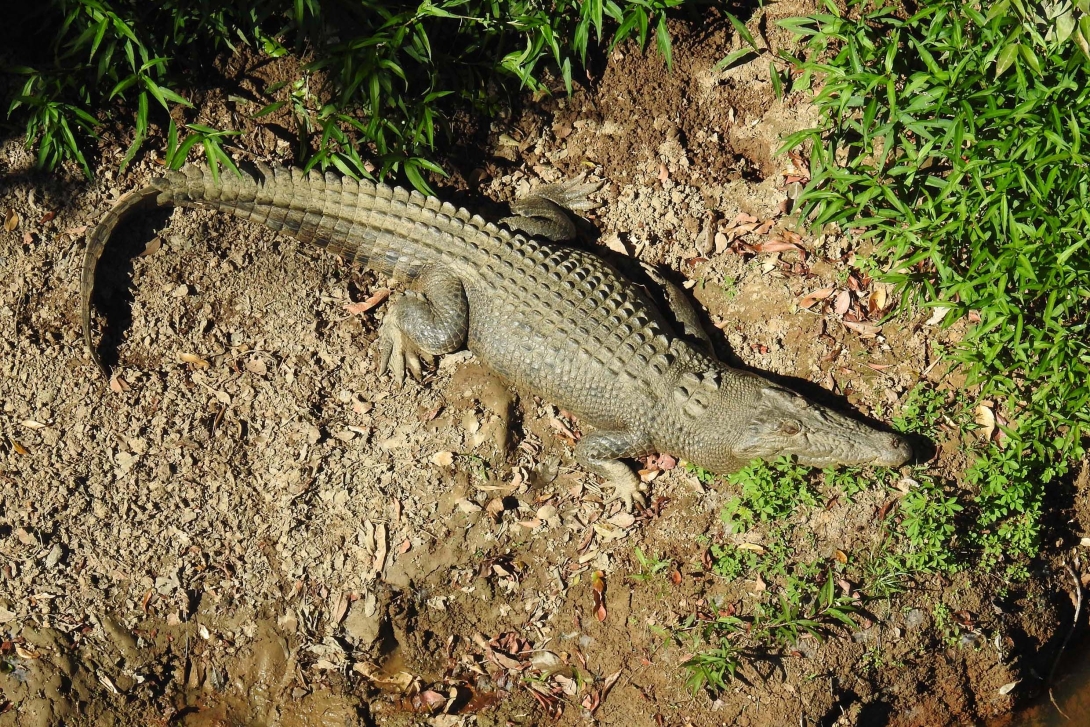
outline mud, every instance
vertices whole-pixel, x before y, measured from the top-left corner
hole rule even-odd
[[[685,685],[686,648],[660,635],[708,603],[753,601],[755,584],[724,582],[701,567],[702,539],[728,538],[718,517],[730,488],[708,488],[681,468],[661,472],[652,484],[661,509],[634,520],[602,498],[598,483],[572,465],[578,422],[525,392],[511,392],[464,352],[446,357],[419,383],[399,390],[373,374],[373,342],[384,308],[353,315],[345,307],[393,284],[243,222],[191,210],[130,227],[103,261],[107,343],[119,365],[113,382],[103,382],[81,349],[76,295],[85,226],[95,224],[116,197],[159,173],[154,151],[121,177],[114,172],[127,143],[107,135],[90,185],[73,169],[48,177],[31,172],[32,159],[15,138],[0,146],[0,209],[20,215],[0,250],[0,725],[104,724],[261,725],[600,723],[604,725],[963,724],[1008,711],[1023,694],[999,689],[1044,668],[1070,616],[1060,574],[1038,571],[1029,592],[1000,605],[991,586],[938,578],[871,608],[867,627],[755,662],[722,695],[692,694]],[[766,62],[715,72],[737,38],[717,19],[700,28],[674,23],[676,68],[626,45],[612,54],[600,77],[571,97],[529,103],[496,123],[472,163],[451,162],[457,194],[504,202],[538,184],[585,173],[606,183],[585,244],[670,267],[701,303],[721,355],[885,420],[917,380],[943,380],[936,347],[958,340],[962,327],[939,332],[923,310],[880,324],[889,296],[855,264],[863,250],[837,229],[813,237],[797,227],[790,204],[804,169],[776,152],[781,135],[815,123],[803,91],[775,100]],[[852,501],[832,499],[797,528],[800,557],[869,552],[883,545],[875,520],[889,494],[877,487]],[[251,143],[240,156],[291,163],[291,150],[276,134],[233,111],[224,91],[211,90],[198,104],[201,124],[243,129]],[[990,640],[971,648],[944,648],[927,616],[935,599],[974,613]],[[245,55],[227,65],[235,82],[256,92],[286,69]],[[675,563],[678,578],[636,582],[635,547]],[[809,9],[792,2],[767,7],[767,23]],[[958,467],[956,441],[934,466]],[[830,295],[806,307],[806,296],[829,287]],[[594,587],[604,583],[602,622]]]

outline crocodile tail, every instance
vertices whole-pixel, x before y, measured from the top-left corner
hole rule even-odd
[[[94,288],[97,265],[109,240],[118,224],[135,210],[155,206],[157,197],[161,194],[165,181],[160,179],[148,186],[123,195],[98,225],[89,232],[83,262],[80,287],[81,305],[81,317],[85,346],[95,364],[103,374],[109,376],[107,371],[92,340],[91,325],[91,301]]]
[[[195,165],[173,170],[143,189],[125,195],[89,235],[81,279],[82,317],[86,346],[99,369],[106,371],[91,342],[90,305],[97,263],[116,226],[136,208],[146,205],[200,207],[219,210],[289,235],[385,275],[407,281],[415,280],[430,264],[459,265],[476,254],[466,235],[510,236],[484,220],[432,197],[363,180],[265,165],[258,162],[256,176],[249,173],[212,175],[210,171]]]

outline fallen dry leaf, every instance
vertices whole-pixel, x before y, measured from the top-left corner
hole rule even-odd
[[[738,549],[751,551],[760,554],[765,554],[765,549],[761,546],[755,543],[743,542],[736,546]]]
[[[15,647],[15,652],[20,658],[28,660],[35,660],[41,657],[40,653],[32,649],[16,644]]]
[[[861,337],[866,338],[874,337],[881,332],[882,327],[875,324],[846,321],[842,321],[843,325],[859,333]]]
[[[996,429],[996,419],[993,410],[989,407],[982,403],[976,407],[975,411],[974,422],[981,427],[981,436],[984,441],[990,441]]]
[[[883,285],[877,285],[868,298],[868,313],[872,316],[876,316],[882,312],[887,306],[887,288]]]
[[[455,502],[456,505],[463,513],[470,514],[481,511],[482,509],[479,505],[465,498],[461,498]]]
[[[851,294],[849,290],[842,290],[837,296],[834,306],[835,315],[842,316],[849,310],[851,303]]]
[[[600,622],[604,622],[607,616],[607,613],[604,598],[604,594],[606,586],[604,572],[599,570],[594,572],[591,581],[593,596],[595,617]]]
[[[1013,691],[1016,686],[1020,683],[1020,680],[1016,680],[1003,685],[998,690],[1000,695],[1006,695]]]
[[[622,511],[607,520],[609,523],[621,528],[627,528],[632,526],[635,521],[635,517],[630,513]]]
[[[161,237],[157,235],[150,240],[145,247],[145,249],[140,253],[139,257],[147,257],[153,255],[161,249],[162,242]]]
[[[841,550],[837,549],[833,553],[835,560],[842,564],[846,564],[848,562],[848,558],[846,554]]]
[[[9,437],[9,441],[10,441],[13,449],[17,454],[25,456],[30,454],[29,450],[16,440]]]
[[[189,364],[195,369],[200,370],[207,369],[210,365],[208,361],[198,355],[190,353],[179,353],[178,358],[181,362]]]
[[[45,224],[54,219],[56,213],[52,211],[48,211],[39,219],[39,224]]]
[[[497,523],[505,508],[501,497],[497,497],[490,500],[485,507],[485,512]]]
[[[109,386],[111,390],[116,393],[122,393],[130,390],[130,387],[124,379],[119,374],[115,373],[110,380]]]
[[[754,251],[761,253],[774,253],[790,251],[794,250],[802,253],[806,252],[800,246],[793,243],[778,239],[768,241],[754,245],[753,246]]]
[[[798,302],[798,306],[803,309],[810,309],[816,302],[827,298],[835,292],[835,288],[829,287],[816,290],[802,297]]]
[[[438,451],[431,458],[432,463],[442,467],[448,467],[452,465],[454,457],[453,453],[449,451]]]
[[[944,319],[951,308],[946,306],[935,306],[932,314],[925,324],[926,325],[932,326],[940,324]]]
[[[386,288],[382,288],[375,291],[370,297],[363,301],[358,303],[346,303],[344,307],[347,312],[353,315],[358,315],[370,310],[388,298],[391,291]]]
[[[267,366],[261,358],[254,357],[247,360],[244,366],[246,370],[257,375],[263,376],[267,374]]]
[[[18,213],[13,210],[9,210],[5,218],[4,227],[7,232],[13,232],[17,227],[20,221]]]

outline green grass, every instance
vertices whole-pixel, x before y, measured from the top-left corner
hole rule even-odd
[[[954,440],[968,456],[968,466],[953,481],[919,466],[908,475],[841,470],[826,473],[821,484],[783,463],[750,466],[741,477],[742,494],[729,500],[721,516],[729,535],[774,522],[788,522],[796,507],[812,509],[806,494],[821,486],[853,499],[872,486],[886,488],[882,547],[861,556],[857,574],[864,597],[891,598],[923,574],[965,571],[972,577],[991,578],[998,570],[1010,586],[1028,578],[1028,564],[1040,551],[1046,492],[1061,483],[1072,463],[1085,455],[1090,426],[1090,158],[1084,134],[1090,127],[1090,0],[1049,5],[1006,0],[983,7],[951,0],[923,0],[906,13],[899,5],[851,0],[846,12],[826,0],[826,12],[780,22],[803,40],[802,58],[758,49],[742,32],[743,49],[723,60],[724,66],[760,57],[796,66],[793,89],[815,88],[820,124],[786,138],[783,150],[800,148],[810,156],[811,180],[798,201],[800,217],[819,229],[833,223],[875,243],[875,277],[896,284],[903,313],[914,304],[944,309],[944,326],[969,318],[962,341],[944,354],[964,380],[954,392],[920,384],[902,400],[894,425],[937,441]],[[793,636],[764,631],[755,624],[770,624],[767,609],[778,602],[795,614],[814,613],[814,569],[838,567],[802,562],[772,548],[760,554],[717,541],[709,547],[713,573],[732,579],[775,573],[768,592],[741,638],[738,614],[701,625],[687,622],[683,630],[702,644],[688,664],[691,686],[721,689],[724,678],[738,672],[757,632],[761,648],[782,648]],[[977,404],[992,401],[1002,435],[982,444],[973,421]],[[936,633],[946,647],[959,645],[959,627],[941,600],[932,606]],[[761,542],[789,543],[791,526],[777,525]]]
[[[810,59],[797,63],[802,71],[825,80],[814,100],[821,113],[820,126],[789,136],[783,148],[805,147],[810,152],[812,180],[800,197],[801,215],[817,226],[835,223],[872,239],[887,262],[885,279],[898,285],[903,301],[946,308],[946,326],[976,311],[980,318],[950,355],[979,397],[997,401],[1006,419],[1004,447],[993,445],[977,455],[964,480],[980,492],[965,505],[975,520],[968,537],[987,560],[1036,554],[1044,492],[1084,453],[1090,426],[1090,211],[1090,156],[1085,155],[1083,132],[1090,127],[1090,3],[1062,4],[1047,18],[1037,3],[996,2],[985,16],[972,5],[951,0],[923,0],[907,18],[894,5],[850,2],[847,16],[827,2],[828,13],[782,22],[805,39]],[[920,416],[933,419],[942,412],[919,400]]]
[[[424,172],[443,173],[431,157],[449,129],[449,115],[462,108],[493,116],[505,96],[525,90],[546,94],[546,68],[571,92],[574,72],[585,64],[589,49],[635,39],[642,48],[652,41],[670,65],[673,52],[665,14],[684,0],[558,0],[546,6],[531,0],[363,0],[356,4],[322,0],[257,0],[247,3],[222,3],[211,0],[49,0],[20,8],[16,16],[30,37],[4,70],[22,78],[16,92],[6,103],[9,119],[24,127],[27,146],[36,149],[38,165],[49,170],[64,160],[76,161],[90,177],[89,152],[101,124],[120,114],[132,114],[134,134],[120,165],[123,171],[145,147],[155,125],[171,129],[171,144],[164,152],[169,166],[180,166],[195,147],[214,169],[233,166],[224,148],[228,136],[239,132],[209,128],[191,102],[186,66],[246,45],[269,57],[296,56],[303,71],[300,79],[266,89],[267,103],[248,111],[257,120],[286,108],[299,138],[296,162],[307,167],[333,167],[353,177],[402,173],[417,189],[428,190]],[[172,118],[185,118],[188,134],[180,139]]]

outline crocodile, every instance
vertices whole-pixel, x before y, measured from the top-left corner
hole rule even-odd
[[[196,165],[168,172],[145,187],[124,195],[88,235],[81,280],[81,310],[85,344],[95,365],[107,373],[92,341],[90,309],[97,265],[114,228],[136,209],[157,206],[204,207],[226,212],[287,234],[409,285],[389,306],[379,328],[376,359],[379,376],[387,372],[400,384],[407,372],[419,380],[423,363],[465,347],[500,377],[562,407],[590,428],[575,445],[576,460],[588,471],[602,477],[628,508],[646,502],[647,487],[624,460],[665,452],[715,473],[731,474],[753,460],[793,456],[802,464],[817,466],[852,465],[901,466],[913,453],[904,436],[876,428],[810,400],[756,373],[728,366],[716,358],[690,304],[673,288],[662,303],[644,287],[632,283],[601,257],[563,242],[576,234],[572,214],[593,207],[587,197],[595,188],[579,180],[545,187],[511,205],[514,215],[495,223],[431,196],[368,181],[259,164],[254,173],[216,175]]]

